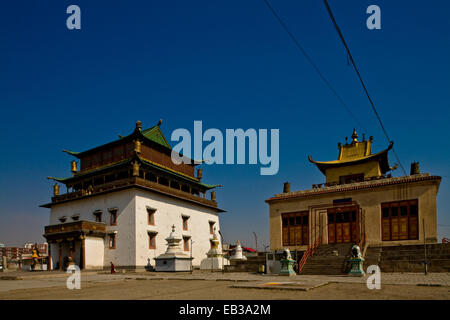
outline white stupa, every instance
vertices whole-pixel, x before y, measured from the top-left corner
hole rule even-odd
[[[241,245],[240,240],[237,241],[237,247],[236,245],[235,251],[233,255],[230,259],[231,260],[247,260],[247,258],[243,255],[243,251]]]
[[[214,227],[214,233],[213,238],[209,241],[211,241],[211,247],[207,254],[207,258],[202,260],[200,265],[200,269],[205,270],[212,270],[223,269],[223,265],[228,265],[230,264],[228,259],[224,258],[221,248],[219,246],[220,242]]]
[[[155,271],[159,272],[176,271],[191,271],[191,262],[192,258],[187,255],[181,250],[180,243],[182,240],[182,238],[175,235],[175,227],[173,224],[172,231],[167,239],[166,239],[168,247],[165,253],[160,255],[155,258],[156,266]]]

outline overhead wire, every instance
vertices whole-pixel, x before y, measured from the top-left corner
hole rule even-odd
[[[334,88],[319,68],[314,62],[310,56],[296,38],[272,6],[268,0],[263,0],[271,12],[275,17],[297,47],[301,52],[317,73],[326,85],[333,93],[346,110],[353,118],[360,128],[366,131],[360,120],[358,118],[351,110],[347,104],[345,103],[343,99]]]
[[[349,48],[337,23],[332,12],[327,0],[323,0],[329,15],[338,34],[347,52],[348,56],[359,79],[365,93],[370,103],[372,109],[376,116],[384,134],[389,142],[391,142],[391,140],[384,125],[378,112],[371,97],[365,84],[357,67]],[[404,174],[407,175],[407,174],[397,154],[393,148],[392,150]]]

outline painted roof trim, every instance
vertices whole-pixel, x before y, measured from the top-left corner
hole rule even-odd
[[[371,155],[356,159],[352,160],[348,160],[342,161],[343,160],[321,161],[315,161],[310,154],[308,157],[308,161],[316,165],[321,172],[325,175],[326,169],[352,165],[369,161],[378,160],[380,163],[380,168],[383,174],[391,170],[392,169],[389,165],[388,159],[387,154],[388,156],[388,151],[392,149],[395,142],[391,141],[387,149]]]

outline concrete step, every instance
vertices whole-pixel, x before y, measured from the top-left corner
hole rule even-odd
[[[382,261],[380,264],[381,271],[386,272],[424,272],[424,265],[423,260],[392,260]],[[434,260],[428,260],[432,263],[428,265],[428,272],[450,272],[450,259],[436,259]]]

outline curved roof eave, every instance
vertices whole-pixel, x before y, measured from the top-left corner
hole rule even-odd
[[[345,166],[355,164],[372,160],[380,159],[380,167],[383,173],[385,173],[391,170],[388,161],[388,151],[393,148],[393,141],[391,141],[387,149],[381,151],[377,153],[364,157],[352,160],[343,161],[339,160],[327,161],[315,161],[310,154],[307,159],[312,163],[316,165],[323,174],[325,174],[325,170],[329,168]]]

